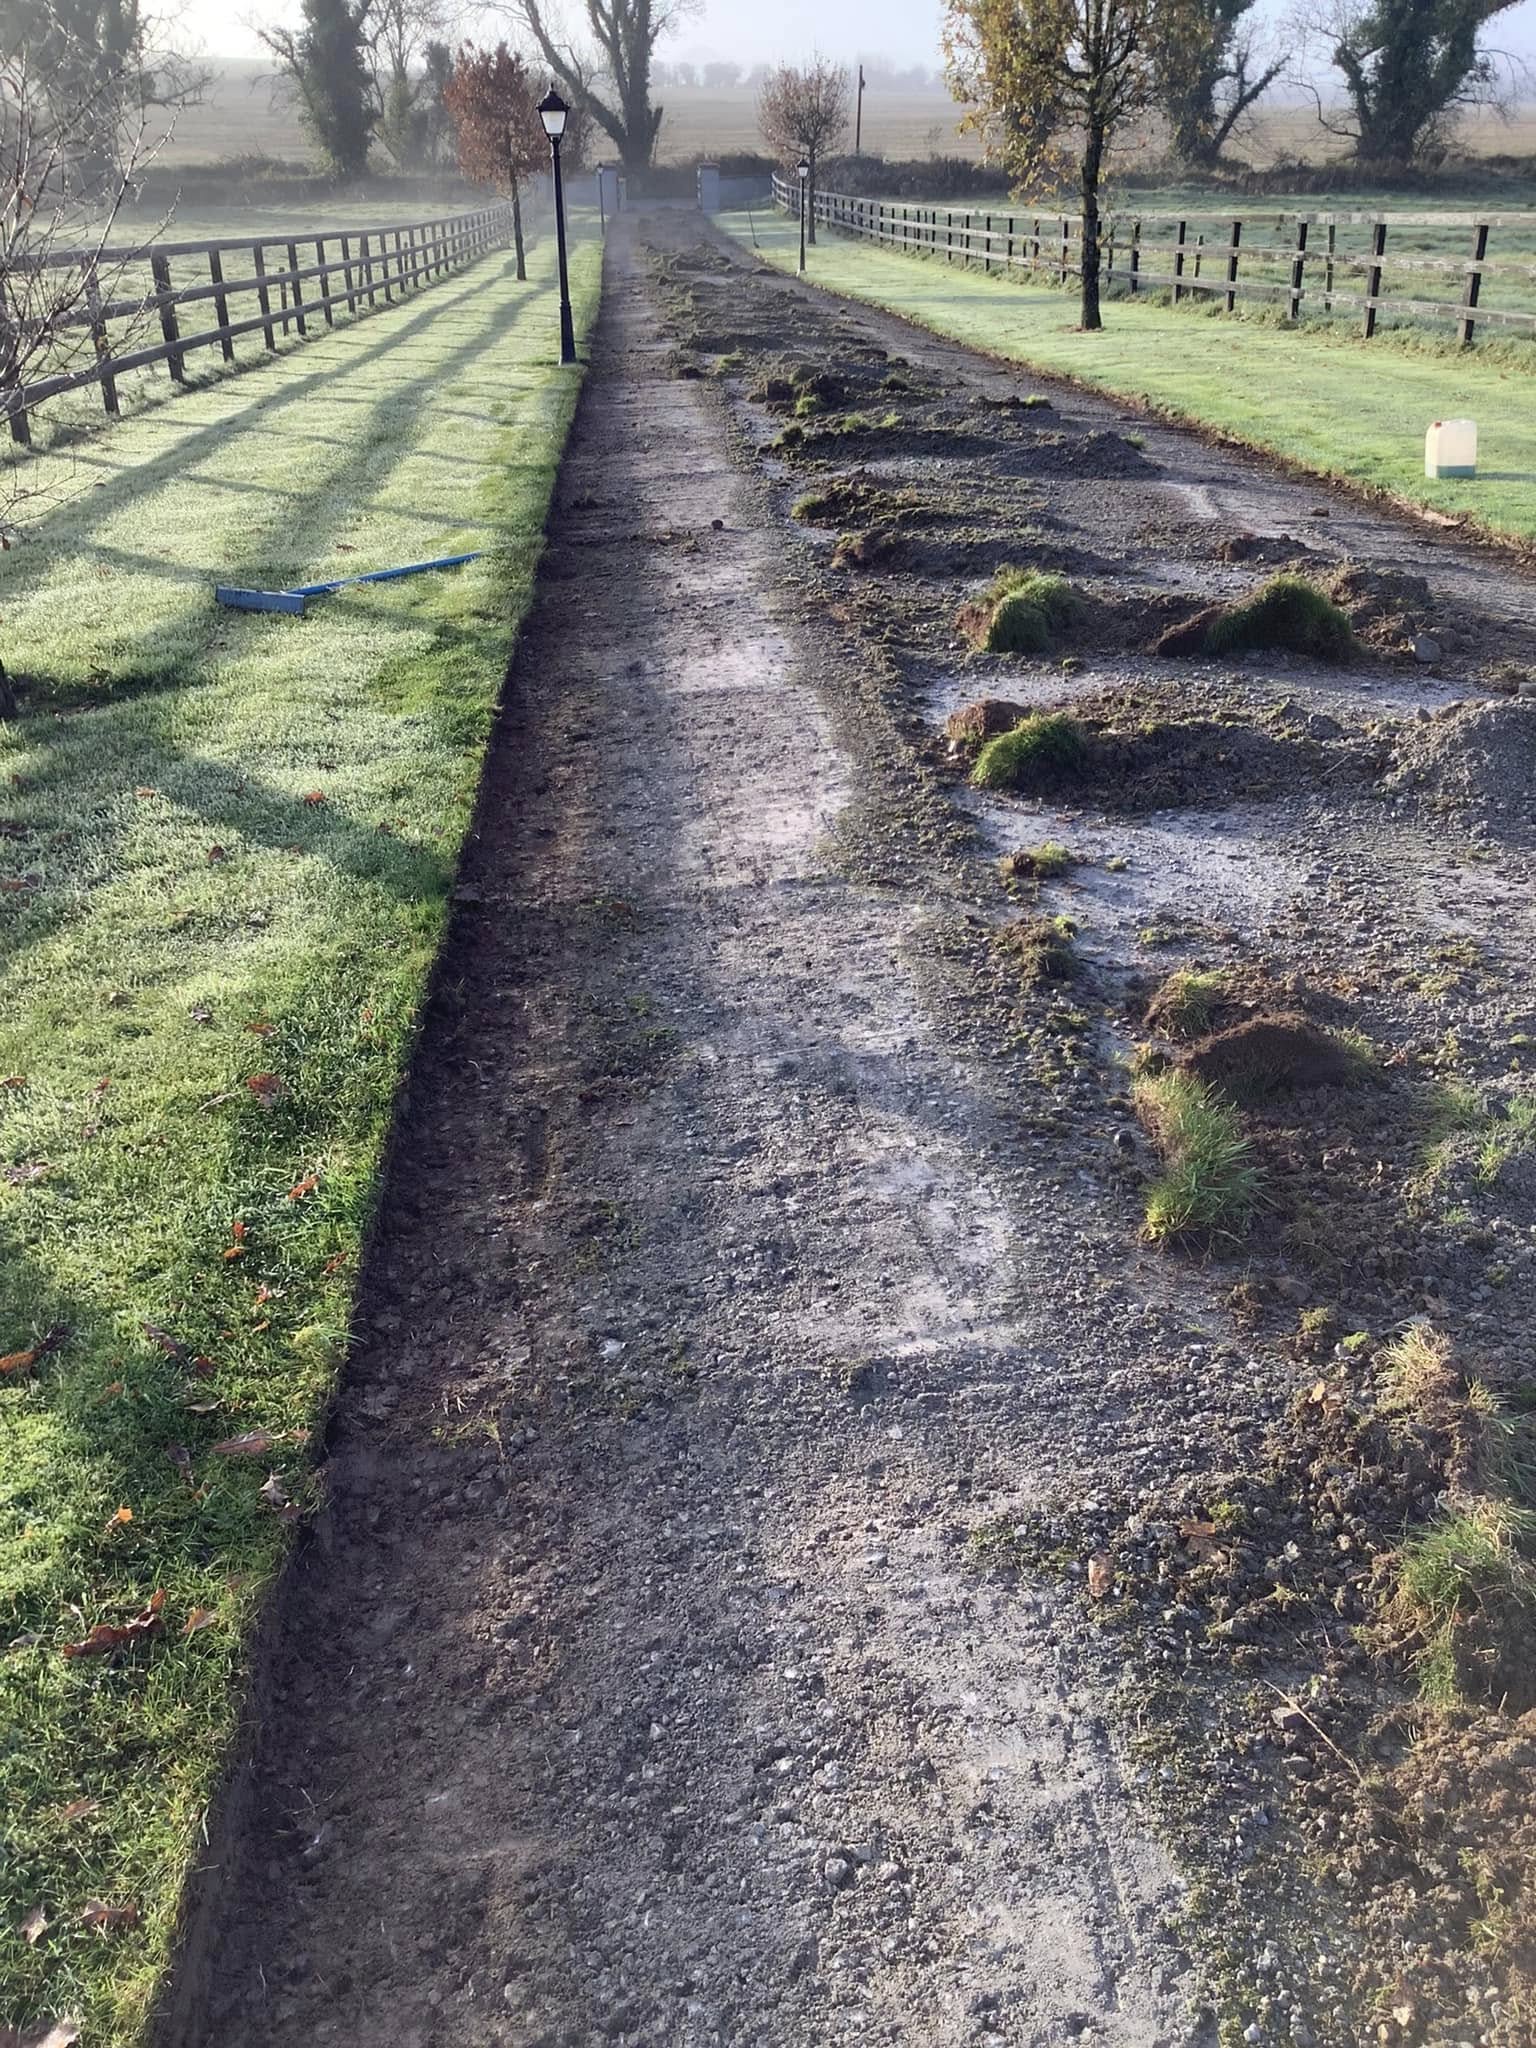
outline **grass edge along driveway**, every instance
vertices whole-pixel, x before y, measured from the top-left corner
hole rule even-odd
[[[876,246],[826,229],[808,256],[808,281],[905,317],[937,334],[1231,437],[1313,473],[1468,522],[1503,540],[1528,548],[1536,538],[1536,376],[1519,362],[1522,345],[1506,342],[1491,350],[1415,349],[1389,334],[1364,344],[1350,326],[1296,330],[1193,306],[1110,299],[1102,333],[1077,330],[1075,296]],[[1473,480],[1424,478],[1424,431],[1433,419],[1464,416],[1479,422],[1481,475]],[[798,252],[798,224],[783,215],[721,215],[720,226],[776,267],[793,272]]]
[[[0,2040],[69,2021],[94,2048],[140,2041],[173,1942],[182,1885],[236,1720],[249,1628],[315,1488],[308,1448],[341,1362],[393,1104],[439,944],[505,663],[531,596],[549,500],[581,373],[557,368],[553,248],[532,250],[528,285],[497,255],[392,313],[132,420],[58,458],[68,491],[35,506],[32,535],[0,564],[0,649],[29,692],[23,716],[0,728]],[[499,551],[467,569],[323,599],[304,620],[220,610],[214,579],[273,586],[476,548]],[[599,294],[599,250],[590,241],[572,252],[577,331],[589,329]]]

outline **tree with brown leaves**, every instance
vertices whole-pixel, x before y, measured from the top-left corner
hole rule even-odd
[[[965,125],[984,134],[988,147],[1025,191],[1059,187],[1075,171],[1081,197],[1081,327],[1096,331],[1100,326],[1100,187],[1112,138],[1154,102],[1160,50],[1185,40],[1192,0],[950,0],[944,39],[950,90],[969,107]]]
[[[492,52],[466,44],[460,50],[442,99],[454,124],[459,168],[466,180],[506,192],[512,200],[517,279],[526,278],[525,248],[521,209],[521,183],[548,159],[550,147],[537,112],[539,91],[524,59],[501,42]]]
[[[804,67],[782,65],[771,72],[760,87],[758,101],[759,132],[787,169],[803,153],[810,167],[803,201],[807,209],[807,237],[812,244],[816,242],[814,197],[818,156],[836,147],[847,131],[850,77],[842,67],[817,55]]]

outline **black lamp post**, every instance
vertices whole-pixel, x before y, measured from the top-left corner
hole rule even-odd
[[[560,147],[570,109],[553,87],[538,105],[540,119],[551,144],[560,295],[560,360],[562,364],[575,363],[576,356],[568,279],[566,237]]]
[[[810,174],[809,158],[803,155],[796,166],[799,183],[799,251],[798,270],[801,275],[806,272],[806,221],[808,182]]]

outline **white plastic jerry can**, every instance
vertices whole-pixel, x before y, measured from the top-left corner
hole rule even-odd
[[[1428,478],[1467,477],[1476,475],[1477,449],[1477,430],[1475,421],[1468,419],[1450,419],[1431,423],[1426,433],[1425,474]]]

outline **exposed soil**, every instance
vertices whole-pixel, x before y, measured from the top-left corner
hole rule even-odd
[[[1515,571],[1076,392],[1025,406],[1033,381],[757,268],[688,215],[622,222],[540,596],[513,671],[449,959],[415,1070],[327,1465],[328,1504],[287,1582],[257,1684],[257,1725],[162,2034],[165,2048],[587,2044],[1059,2043],[1529,2044],[1534,2038],[1532,1718],[1510,1684],[1450,1716],[1413,1707],[1413,1632],[1382,1626],[1397,1544],[1465,1474],[1455,1426],[1383,1405],[1382,1345],[1415,1316],[1450,1335],[1457,1384],[1528,1396],[1536,1296],[1536,1174],[1514,1136],[1491,1178],[1439,1121],[1455,1081],[1495,1120],[1528,1079],[1536,1032],[1530,707],[1509,680],[1536,666],[1536,589]],[[1203,1037],[1152,1047],[1222,1084],[1263,1068],[1241,1106],[1266,1193],[1250,1237],[1181,1257],[1139,1241],[1147,1157],[1127,1092],[1153,989],[1179,966],[1224,975]],[[1149,650],[1163,626],[1249,592],[1281,561],[1328,580],[1364,645],[1346,668],[1275,654],[1168,664]],[[955,619],[1003,565],[1053,567],[1081,581],[1080,622],[1050,657],[972,656]],[[970,788],[975,745],[1021,708],[1070,710],[1089,738],[1081,770],[1026,797]],[[1071,849],[1061,875],[998,857],[1049,839]]]

